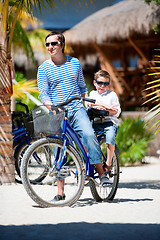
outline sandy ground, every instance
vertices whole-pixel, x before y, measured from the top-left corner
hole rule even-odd
[[[0,190],[0,239],[23,239],[31,239],[36,240],[55,239],[59,240],[64,239],[82,240],[107,239],[130,240],[134,239],[139,240],[141,239],[160,240],[160,159],[156,158],[146,158],[148,163],[141,166],[133,167],[122,167],[121,170],[120,182],[118,190],[114,200],[110,203],[106,202],[98,203],[93,200],[89,187],[86,187],[80,199],[73,207],[55,208],[41,208],[37,206],[27,194],[21,184],[1,185]]]

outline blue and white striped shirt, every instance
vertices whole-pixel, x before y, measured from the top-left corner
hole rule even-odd
[[[53,62],[53,64],[48,60],[47,59],[44,63],[39,66],[37,76],[37,81],[40,95],[39,96],[39,97],[43,103],[48,100],[49,100],[54,104],[58,104],[63,102],[74,96],[81,96],[82,94],[87,92],[86,84],[85,84],[81,66],[79,60],[76,58],[72,58],[74,57],[67,56],[67,60],[64,64],[60,65],[55,65]],[[65,106],[68,109],[69,113],[82,107],[83,107],[83,105],[82,101],[76,100],[74,100],[69,104]]]

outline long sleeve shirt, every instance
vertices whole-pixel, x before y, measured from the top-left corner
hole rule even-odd
[[[43,103],[48,100],[49,100],[54,104],[59,104],[65,101],[74,96],[80,96],[85,93],[87,92],[87,90],[82,71],[82,68],[78,59],[73,57],[67,56],[67,60],[64,64],[60,65],[56,65],[47,59],[44,63],[39,66],[37,76],[37,81],[40,95],[39,96],[39,97]],[[79,108],[83,107],[83,105],[82,101],[76,100],[74,100],[69,104],[64,107],[68,109],[69,114],[75,110],[79,109]]]

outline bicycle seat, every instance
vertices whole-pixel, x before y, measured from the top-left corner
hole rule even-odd
[[[92,119],[96,117],[101,118],[106,117],[104,116],[109,116],[109,111],[103,110],[101,110],[94,108],[91,107],[87,109],[88,116]]]

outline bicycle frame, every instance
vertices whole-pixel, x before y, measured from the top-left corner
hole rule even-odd
[[[25,125],[24,119],[30,118],[29,117],[29,110],[27,105],[19,102],[15,102],[18,104],[24,107],[25,107],[25,111],[13,111],[12,114],[12,126],[13,144],[14,151],[15,165],[17,160],[18,161],[19,161],[19,166],[21,163],[18,159],[19,157],[19,151],[26,145],[30,146],[33,138],[29,133]]]
[[[28,140],[32,139],[28,134],[24,124],[15,128],[14,123],[12,127],[13,142],[13,146],[15,146],[19,148],[24,142],[27,142],[28,145],[30,145],[30,141]],[[27,105],[19,102],[15,102],[18,104],[24,107],[26,111],[26,113],[19,111],[21,112],[14,112],[13,110],[13,115],[18,116],[19,116],[22,122],[23,123],[23,117],[24,115],[29,114],[29,110]],[[21,139],[24,138],[24,140]]]
[[[53,135],[49,135],[49,137],[54,138],[60,138],[64,140],[62,157],[61,158],[60,162],[58,166],[58,168],[56,165],[59,158],[60,153],[60,149],[57,149],[57,153],[55,158],[55,162],[52,168],[51,169],[52,172],[56,166],[56,170],[59,171],[61,168],[65,160],[66,150],[68,140],[69,142],[75,149],[77,152],[77,150],[73,143],[76,143],[81,153],[82,158],[83,162],[86,161],[86,167],[85,172],[86,170],[86,175],[89,175],[90,177],[94,177],[93,170],[93,165],[90,164],[89,157],[88,153],[86,153],[85,149],[79,138],[76,133],[70,126],[66,117],[65,117],[63,125],[63,129],[62,136],[60,137]],[[98,138],[99,142],[102,136],[99,136]],[[106,159],[102,151],[101,151],[104,158],[106,161]]]

